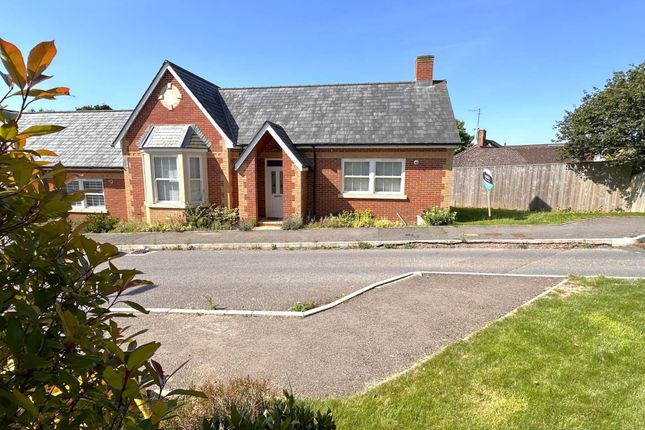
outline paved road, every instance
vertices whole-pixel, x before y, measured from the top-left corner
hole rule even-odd
[[[285,310],[298,301],[312,300],[318,303],[324,303],[374,282],[410,271],[454,271],[565,275],[572,273],[586,275],[645,276],[645,250],[637,248],[612,249],[608,248],[584,249],[504,249],[452,248],[446,249],[303,250],[281,251],[167,251],[136,255],[128,255],[116,260],[117,266],[138,269],[144,272],[143,277],[156,282],[156,286],[131,291],[128,298],[148,307],[160,307],[209,308],[213,305],[229,309],[252,309]]]
[[[432,275],[413,278],[373,290],[330,310],[304,319],[200,315],[152,314],[125,321],[134,330],[149,329],[139,340],[159,340],[163,344],[155,357],[168,369],[174,369],[186,360],[191,359],[172,382],[173,386],[183,386],[215,379],[222,380],[248,375],[260,379],[267,379],[278,390],[289,386],[296,394],[315,396],[346,395],[362,390],[367,386],[408,368],[417,361],[480,328],[559,282],[552,278],[503,278],[496,276],[451,276]]]

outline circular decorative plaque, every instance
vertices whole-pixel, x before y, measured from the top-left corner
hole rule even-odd
[[[172,83],[168,83],[160,93],[158,98],[163,106],[169,110],[172,110],[177,107],[180,102],[182,98],[182,95],[178,88],[173,85]]]

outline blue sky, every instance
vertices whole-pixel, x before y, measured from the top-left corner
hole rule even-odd
[[[56,39],[59,54],[50,71],[56,75],[52,84],[70,86],[74,97],[40,104],[42,108],[69,109],[86,104],[107,103],[114,108],[133,108],[165,58],[169,59],[223,87],[298,84],[401,81],[414,80],[414,60],[417,55],[435,54],[435,79],[447,79],[456,117],[464,120],[471,133],[476,126],[475,108],[481,108],[481,127],[487,129],[489,138],[510,144],[547,143],[554,137],[553,124],[579,101],[584,91],[603,84],[610,75],[645,60],[645,1],[510,1],[500,0],[478,1],[291,1],[148,1],[63,1],[32,1],[27,11],[24,2],[13,2],[3,5],[3,25],[0,35],[26,51],[38,41]]]

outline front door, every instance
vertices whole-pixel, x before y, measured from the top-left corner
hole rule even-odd
[[[283,175],[282,160],[267,159],[266,162],[265,190],[266,213],[266,217],[280,219],[283,217]]]

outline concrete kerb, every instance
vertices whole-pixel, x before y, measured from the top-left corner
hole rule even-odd
[[[358,248],[366,244],[371,247],[402,246],[419,244],[438,245],[487,244],[534,245],[561,245],[565,244],[576,245],[610,246],[615,247],[631,246],[645,242],[645,234],[633,237],[619,238],[601,238],[533,239],[454,239],[422,240],[334,241],[277,242],[209,243],[155,244],[127,244],[117,245],[118,251],[126,253],[148,251],[179,250],[264,250],[289,249],[351,249]]]
[[[505,273],[473,272],[433,271],[414,271],[409,272],[376,282],[344,296],[334,301],[303,312],[285,311],[253,310],[227,310],[168,308],[150,308],[146,309],[149,313],[170,314],[214,315],[223,316],[244,316],[305,318],[320,313],[338,306],[343,303],[376,288],[392,285],[414,276],[433,275],[480,276],[487,276],[525,278],[560,278],[565,282],[569,276],[552,274],[527,274]],[[135,309],[129,308],[112,308],[112,312],[131,312]],[[556,287],[551,287],[545,292],[537,296],[525,304],[531,303],[534,300],[545,295]],[[644,279],[641,277],[632,277],[612,276],[612,278],[621,279]],[[597,276],[580,276],[587,278],[592,278]]]

